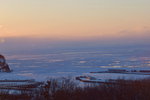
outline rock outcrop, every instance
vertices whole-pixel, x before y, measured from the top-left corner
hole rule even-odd
[[[7,64],[4,56],[0,54],[0,71],[3,72],[11,72],[11,71],[8,64]]]

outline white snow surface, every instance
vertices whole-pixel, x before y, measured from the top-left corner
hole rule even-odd
[[[8,73],[0,72],[0,80],[6,80],[4,79],[10,80],[14,80],[21,79],[19,80],[26,79],[34,79],[37,81],[44,81],[50,78],[55,77],[55,78],[59,77],[74,77],[78,76],[87,75],[95,77],[99,79],[115,79],[119,78],[130,79],[137,79],[146,78],[150,77],[150,75],[143,75],[125,74],[105,73],[88,73],[91,72],[100,71],[104,71],[108,69],[109,68],[116,68],[129,70],[138,69],[136,70],[145,69],[150,70],[150,56],[148,55],[142,55],[136,56],[136,54],[129,53],[132,51],[130,51],[125,53],[123,52],[119,53],[113,52],[91,51],[93,52],[65,52],[57,53],[41,54],[35,55],[37,54],[32,55],[18,54],[6,54],[7,63],[11,66],[9,67],[14,71],[10,73]]]

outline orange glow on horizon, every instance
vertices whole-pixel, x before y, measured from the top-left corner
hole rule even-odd
[[[132,37],[149,36],[148,32],[150,32],[150,15],[148,12],[150,8],[148,4],[150,3],[149,1],[144,0],[135,2],[127,0],[128,1],[116,1],[115,4],[113,0],[99,1],[100,0],[85,1],[83,0],[82,2],[78,0],[75,1],[63,0],[50,1],[50,0],[45,1],[37,0],[30,1],[30,0],[21,1],[15,0],[13,2],[10,0],[1,1],[0,6],[0,11],[2,12],[0,15],[0,38],[15,37],[47,38],[60,39],[77,39],[81,39],[105,38],[115,38]]]

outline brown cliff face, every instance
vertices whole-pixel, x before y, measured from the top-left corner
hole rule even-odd
[[[6,62],[5,57],[2,55],[0,55],[0,70],[3,72],[11,72],[11,71],[7,63]]]

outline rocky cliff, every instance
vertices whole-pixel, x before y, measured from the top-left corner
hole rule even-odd
[[[0,71],[3,72],[11,72],[11,71],[8,64],[7,64],[4,56],[0,54]]]

